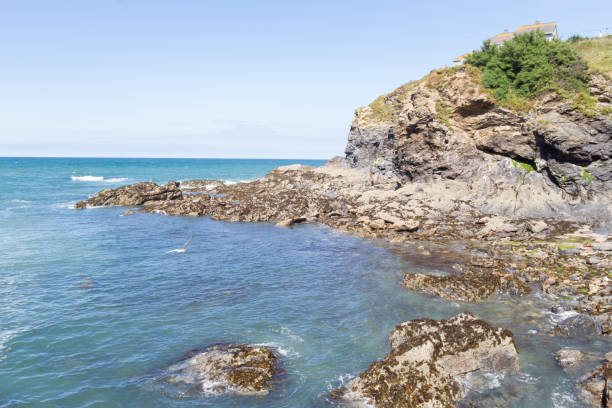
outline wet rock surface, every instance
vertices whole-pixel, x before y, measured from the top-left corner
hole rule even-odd
[[[182,388],[188,393],[209,393],[213,394],[232,393],[246,395],[269,393],[272,385],[272,379],[277,372],[278,357],[269,349],[262,346],[236,345],[229,344],[216,344],[200,350],[190,351],[178,362],[170,366],[166,369],[164,378],[167,383]]]
[[[612,394],[610,390],[610,386],[612,383],[612,363],[605,361],[602,365],[580,378],[577,383],[577,393],[579,397],[587,406],[594,407],[609,407],[612,400],[610,399]]]
[[[441,407],[454,406],[464,394],[459,381],[473,371],[500,373],[517,373],[519,369],[518,355],[515,347],[512,333],[507,330],[493,327],[468,313],[462,313],[447,320],[418,319],[402,323],[395,327],[389,337],[391,352],[382,360],[375,362],[365,371],[346,385],[332,393],[333,397],[341,400],[365,403],[378,407]]]

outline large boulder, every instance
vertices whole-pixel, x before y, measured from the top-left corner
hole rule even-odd
[[[167,368],[165,375],[165,381],[170,384],[186,388],[188,391],[204,393],[233,393],[247,395],[268,393],[272,384],[271,379],[277,372],[276,365],[279,358],[269,349],[262,346],[236,345],[229,344],[216,344],[201,350],[190,351],[178,362]]]
[[[142,182],[113,189],[106,189],[101,191],[88,200],[80,201],[74,206],[78,209],[83,209],[89,206],[109,206],[113,205],[126,206],[138,206],[179,199],[182,197],[182,192],[179,187],[179,183],[171,181],[164,185],[159,185],[153,182]]]
[[[402,323],[395,327],[389,337],[391,351],[382,360],[374,362],[369,368],[342,388],[331,393],[334,397],[346,401],[379,407],[390,408],[444,407],[455,406],[464,393],[461,384],[468,374],[477,371],[509,374],[519,372],[519,361],[512,333],[506,329],[496,328],[468,313],[462,313],[446,320],[418,319]]]

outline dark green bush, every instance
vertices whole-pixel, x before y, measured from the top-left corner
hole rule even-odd
[[[542,31],[537,31],[519,35],[499,46],[486,41],[481,49],[472,53],[467,59],[467,63],[482,69],[481,79],[483,86],[492,90],[496,98],[502,101],[507,101],[518,97],[531,99],[539,93],[547,89],[556,89],[573,92],[581,92],[586,90],[587,72],[587,67],[568,44],[558,40],[548,41]]]

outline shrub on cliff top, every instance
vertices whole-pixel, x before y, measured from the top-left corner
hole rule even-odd
[[[533,99],[537,94],[547,89],[558,89],[574,93],[583,92],[587,89],[587,67],[569,44],[556,40],[548,41],[542,32],[538,31],[519,35],[499,46],[486,41],[481,49],[472,53],[467,59],[467,63],[482,69],[481,79],[483,86],[490,89],[498,100],[506,102],[519,98]]]

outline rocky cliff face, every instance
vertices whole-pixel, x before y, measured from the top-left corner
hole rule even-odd
[[[498,106],[488,92],[479,84],[477,74],[467,66],[456,70],[435,71],[420,81],[408,84],[356,111],[347,142],[345,162],[350,167],[369,168],[375,178],[404,182],[443,183],[449,180],[466,182],[471,193],[469,198],[483,212],[532,216],[554,216],[561,212],[579,214],[584,218],[593,213],[604,211],[609,219],[612,179],[612,82],[600,76],[593,77],[590,83],[591,93],[597,100],[596,105],[585,108],[552,92],[543,96],[527,112],[518,112]],[[516,200],[517,206],[503,205]]]

